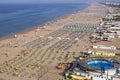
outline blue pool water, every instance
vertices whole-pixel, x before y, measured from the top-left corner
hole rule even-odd
[[[86,63],[91,67],[95,67],[101,69],[103,72],[105,69],[109,69],[114,67],[114,65],[111,61],[104,59],[93,59],[91,60],[90,60]]]

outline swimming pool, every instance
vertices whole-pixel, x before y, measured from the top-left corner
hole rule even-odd
[[[88,60],[87,63],[88,66],[98,68],[102,70],[104,73],[105,69],[109,69],[114,67],[114,64],[110,61],[106,59],[90,59],[92,60]]]

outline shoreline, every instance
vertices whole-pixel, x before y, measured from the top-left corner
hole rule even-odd
[[[84,10],[93,4],[88,4],[88,6],[76,11],[70,12],[72,13],[65,14],[61,16],[51,20],[45,22],[36,26],[32,26],[31,28],[28,28],[24,30],[16,32],[15,34],[11,34],[1,37],[0,36],[0,41],[1,41],[14,38],[14,35],[17,34],[15,35],[25,34],[31,31],[33,31],[38,27],[42,27],[46,25],[48,26],[48,25],[53,23],[57,21],[58,20],[62,19],[66,19],[67,18],[73,14],[75,14]]]
[[[82,56],[84,55],[79,53],[83,52],[87,52],[89,49],[93,50],[92,47],[94,45],[100,44],[117,46],[119,44],[119,40],[116,41],[116,39],[112,42],[111,43],[107,42],[91,43],[90,39],[90,35],[94,34],[95,28],[99,27],[100,21],[101,18],[105,17],[108,13],[108,7],[98,3],[94,3],[87,7],[78,11],[71,13],[73,14],[68,14],[53,20],[47,22],[43,24],[38,26],[38,27],[43,26],[42,28],[37,28],[36,26],[31,29],[18,33],[18,37],[11,39],[6,39],[0,42],[1,57],[1,61],[0,62],[1,66],[0,71],[3,72],[0,77],[6,80],[35,80],[39,77],[38,73],[43,73],[41,77],[39,78],[42,80],[53,80],[62,79],[61,72],[64,70],[58,71],[59,70],[55,68],[60,62],[70,62],[75,61],[77,57]],[[66,27],[63,25],[69,25],[73,27]]]

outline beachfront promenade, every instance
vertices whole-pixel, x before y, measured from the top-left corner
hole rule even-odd
[[[88,48],[84,46],[90,45],[89,42],[89,35],[94,32],[94,31],[99,25],[100,19],[106,15],[107,13],[107,7],[106,7],[103,5],[96,3],[95,3],[85,9],[74,13],[70,15],[65,18],[61,18],[52,23],[48,24],[50,25],[45,25],[45,29],[37,30],[36,32],[36,29],[28,32],[24,34],[19,34],[18,33],[17,38],[13,38],[8,40],[4,40],[0,42],[1,47],[0,45],[1,56],[3,60],[1,60],[0,69],[0,77],[6,80],[55,80],[62,79],[61,75],[58,73],[61,73],[61,71],[56,70],[56,66],[59,62],[63,61],[72,61],[73,59],[73,57],[80,55],[80,51],[84,50],[84,51]],[[71,53],[71,58],[69,58],[66,60],[66,55],[69,53]],[[72,54],[74,51],[75,55],[74,54],[72,58]]]

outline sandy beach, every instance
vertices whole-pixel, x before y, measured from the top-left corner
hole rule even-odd
[[[9,80],[58,80],[63,78],[61,74],[62,74],[62,71],[56,69],[56,67],[58,63],[66,60],[65,57],[69,52],[73,53],[74,51],[74,57],[75,57],[79,56],[81,51],[86,51],[91,47],[92,43],[90,43],[89,38],[90,34],[94,33],[93,25],[95,27],[99,25],[100,23],[100,19],[106,16],[108,12],[108,7],[98,3],[93,3],[88,7],[84,9],[62,17],[46,23],[42,25],[26,30],[21,33],[16,34],[15,36],[2,38],[0,41],[0,70],[3,70],[3,72],[0,72],[0,79]],[[81,29],[78,30],[80,31],[73,31],[75,30],[74,28],[72,32],[71,29],[65,27],[65,26],[74,24],[81,25]],[[116,43],[114,39],[113,43],[106,43],[102,42],[96,43],[93,45],[100,44],[113,45],[119,47],[120,47],[120,43],[118,39]],[[71,58],[67,60],[67,62],[70,62],[74,60],[73,56]],[[87,26],[84,29],[83,26]]]

